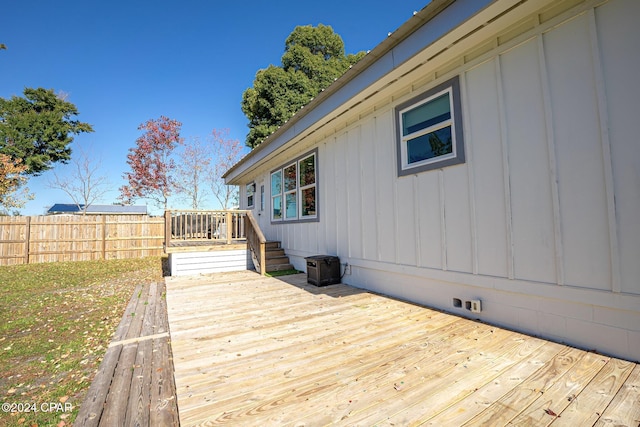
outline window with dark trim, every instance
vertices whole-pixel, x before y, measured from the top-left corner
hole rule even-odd
[[[412,99],[397,106],[395,110],[396,114],[398,175],[402,176],[439,168],[456,164],[464,163],[464,148],[459,83],[459,79],[456,77]]]
[[[272,172],[270,177],[271,181],[271,221],[289,221],[312,220],[317,219],[317,155],[315,151],[301,157],[294,161]]]
[[[255,183],[251,183],[246,186],[247,207],[250,208],[254,207],[254,202],[256,185]]]

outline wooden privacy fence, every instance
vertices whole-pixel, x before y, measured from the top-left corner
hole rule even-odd
[[[150,217],[146,215],[91,215],[89,216],[42,216],[20,217],[0,217],[0,265],[66,261],[74,261],[159,256],[163,254],[164,232],[164,219]]]

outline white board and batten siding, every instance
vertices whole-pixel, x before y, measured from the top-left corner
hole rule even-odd
[[[237,249],[233,250],[204,251],[200,252],[177,252],[169,254],[169,261],[171,276],[185,276],[201,274],[208,274],[224,272],[250,270],[254,269],[253,263],[249,251],[245,249]]]
[[[640,103],[639,2],[635,0],[570,2],[574,5],[546,22],[534,16],[532,25],[522,24],[522,31],[501,45],[497,35],[493,46],[468,61],[463,60],[428,82],[421,67],[386,88],[383,101],[329,135],[316,138],[312,146],[317,149],[319,222],[288,224],[264,223],[268,239],[280,240],[297,269],[305,269],[304,256],[319,254],[336,255],[352,269],[343,282],[560,341],[634,360],[640,360]],[[398,178],[393,107],[455,75],[460,76],[466,163]],[[482,300],[481,314],[452,306],[453,298]],[[269,214],[269,188],[266,184],[264,216]],[[258,179],[268,184],[270,170],[262,170]],[[478,39],[476,46],[487,45],[488,39]]]

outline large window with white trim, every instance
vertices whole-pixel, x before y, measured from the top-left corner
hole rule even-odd
[[[396,107],[398,170],[398,176],[406,175],[447,166],[464,162],[464,149],[460,100],[459,79],[455,77],[425,93]]]
[[[276,170],[271,173],[271,221],[288,221],[313,220],[317,219],[317,155],[314,151]]]

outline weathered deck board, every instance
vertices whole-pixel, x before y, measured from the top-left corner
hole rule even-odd
[[[207,276],[166,278],[168,314],[181,425],[282,425],[287,426],[344,425],[355,426],[388,425],[583,425],[606,424],[612,420],[638,426],[640,369],[636,364],[572,348],[342,285],[319,288],[307,284],[305,274],[266,279],[251,271]]]
[[[74,425],[81,426],[147,425],[172,427],[179,425],[177,406],[175,396],[175,387],[166,313],[165,288],[164,284],[152,283],[134,288],[133,294],[98,371],[82,404]]]

